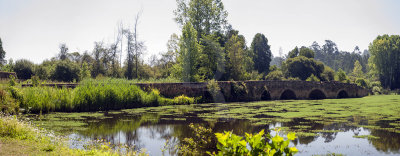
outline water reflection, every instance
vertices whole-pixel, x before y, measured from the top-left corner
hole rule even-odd
[[[146,148],[152,155],[162,155],[162,149],[168,139],[168,146],[164,155],[176,155],[177,152],[175,146],[179,145],[184,138],[193,137],[193,131],[188,127],[189,123],[201,124],[201,125],[212,129],[213,133],[227,131],[232,131],[239,135],[244,135],[244,133],[253,133],[258,132],[263,129],[267,131],[274,132],[270,129],[277,126],[282,127],[287,127],[292,131],[311,133],[316,133],[316,136],[300,136],[292,143],[297,146],[300,151],[299,155],[325,154],[329,152],[340,153],[350,155],[393,155],[400,154],[400,134],[383,130],[378,130],[362,128],[344,123],[331,123],[329,124],[302,119],[294,119],[289,122],[277,123],[256,126],[247,120],[230,119],[220,119],[216,121],[205,121],[192,114],[179,116],[175,115],[160,115],[156,113],[144,113],[141,115],[131,115],[123,112],[119,114],[107,114],[105,119],[87,118],[86,122],[88,129],[77,131],[69,136],[73,139],[79,138],[83,141],[75,141],[73,147],[77,148],[81,148],[84,141],[93,140],[103,139],[114,144],[125,144],[130,146],[134,145],[136,149]],[[380,138],[378,139],[367,138],[369,139],[356,138],[352,137],[358,135],[372,135]],[[365,123],[365,119],[358,119],[355,117],[349,120]],[[384,125],[388,123],[383,122],[378,124]],[[215,147],[215,145],[210,145],[210,147]]]

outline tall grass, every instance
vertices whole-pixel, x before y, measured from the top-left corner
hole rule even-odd
[[[10,91],[14,98],[21,102],[20,106],[31,113],[44,113],[56,111],[61,112],[69,112],[76,111],[80,112],[87,111],[101,111],[125,109],[141,107],[147,107],[163,105],[184,104],[190,104],[195,102],[194,98],[190,98],[185,96],[179,96],[173,99],[164,98],[160,95],[159,91],[154,89],[149,92],[143,91],[140,87],[133,85],[131,81],[120,79],[106,79],[98,80],[88,79],[83,81],[74,89],[46,87],[43,86],[22,88],[19,92],[19,89],[15,87],[10,87]]]

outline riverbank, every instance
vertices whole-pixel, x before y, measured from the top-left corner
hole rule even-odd
[[[139,155],[148,155],[143,152],[131,151],[127,152],[123,152],[116,150],[111,149],[109,145],[105,144],[101,144],[98,148],[89,148],[84,150],[80,149],[72,149],[68,147],[68,141],[63,138],[41,128],[36,127],[26,121],[19,120],[14,116],[8,116],[0,115],[0,155],[58,155],[62,156],[81,155],[130,155],[134,156]]]

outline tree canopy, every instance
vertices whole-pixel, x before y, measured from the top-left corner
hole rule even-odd
[[[382,86],[392,89],[400,88],[400,35],[383,35],[379,36],[370,44],[369,49],[371,55],[370,60],[371,58],[372,64],[376,67],[374,68],[377,72]]]
[[[270,45],[268,45],[268,41],[266,37],[262,34],[261,33],[257,33],[253,39],[252,43],[251,44],[251,52],[252,50],[254,57],[253,55],[254,69],[256,70],[260,73],[268,74],[272,55],[270,48]]]

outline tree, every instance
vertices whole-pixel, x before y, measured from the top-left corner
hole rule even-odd
[[[253,62],[250,56],[245,43],[245,40],[243,36],[234,34],[230,38],[226,43],[225,46],[227,56],[227,73],[229,74],[229,78],[237,81],[238,80],[245,80],[246,78],[246,74],[249,69],[253,68]]]
[[[254,54],[253,55],[254,69],[258,71],[260,73],[268,74],[272,55],[270,48],[269,44],[268,46],[268,41],[266,37],[262,34],[261,33],[257,33],[253,39],[252,43],[251,44],[251,50]]]
[[[324,65],[321,61],[316,61],[312,58],[308,58],[303,56],[297,56],[299,57],[291,58],[287,59],[284,63],[282,67],[284,72],[287,77],[292,77],[296,78],[297,77],[301,79],[301,80],[305,80],[313,74],[314,75],[318,78],[321,79],[321,74],[323,73],[324,69]]]
[[[328,66],[324,66],[324,70],[321,76],[321,80],[324,81],[333,81],[335,78],[335,73],[333,69],[332,69]]]
[[[126,35],[127,41],[127,68],[125,74],[125,75],[128,79],[132,79],[134,75],[136,77],[134,78],[139,78],[139,70],[140,58],[142,54],[145,50],[145,46],[143,41],[139,41],[138,38],[138,32],[137,28],[139,23],[140,14],[139,12],[136,16],[134,26],[132,31],[128,29],[125,30],[124,33]],[[134,74],[133,75],[133,70],[135,70]]]
[[[342,69],[339,69],[338,73],[337,71],[337,75],[338,79],[337,80],[341,82],[346,82],[348,79],[346,74]]]
[[[95,42],[95,46],[93,52],[93,59],[92,70],[91,74],[93,78],[94,78],[101,74],[101,75],[105,75],[106,71],[106,70],[103,65],[103,61],[102,57],[107,50],[103,45],[103,42]]]
[[[314,54],[315,55],[313,50],[312,50],[308,48],[303,46],[303,47],[300,48],[299,56],[303,56],[309,58],[314,58]]]
[[[54,80],[66,82],[70,82],[74,81],[79,80],[79,69],[77,65],[67,60],[68,61],[58,61],[56,65],[55,69],[51,76],[51,79]]]
[[[82,80],[86,78],[89,78],[91,75],[88,64],[85,62],[83,62],[81,68],[80,72],[79,73],[79,80]]]
[[[362,66],[361,65],[359,61],[357,59],[356,62],[354,64],[353,75],[357,77],[358,78],[362,78],[363,76]]]
[[[60,53],[59,51],[58,57],[60,60],[64,60],[68,59],[68,50],[69,50],[65,43],[63,43],[59,45]]]
[[[30,61],[25,59],[20,59],[22,60],[18,60],[15,62],[14,69],[13,69],[16,73],[18,78],[21,79],[30,79],[33,74],[34,68],[33,70],[34,64],[34,63]]]
[[[371,56],[370,58],[372,63],[374,64],[375,68],[374,68],[379,76],[380,81],[383,87],[394,89],[400,88],[400,35],[383,35],[379,36],[370,44],[369,49]]]
[[[291,58],[297,57],[299,53],[299,50],[297,46],[293,49],[293,50],[288,53],[288,57]]]
[[[228,13],[224,10],[224,6],[221,0],[176,0],[177,4],[177,8],[174,12],[175,16],[175,21],[182,27],[188,22],[192,23],[193,27],[197,32],[197,40],[200,41],[201,35],[208,35],[214,32],[218,32],[223,30],[227,25],[227,17]]]
[[[4,50],[2,45],[2,41],[0,37],[0,66],[1,66],[6,63],[5,56],[6,52]]]
[[[202,36],[201,40],[202,54],[201,52],[200,57],[199,61],[200,61],[199,67],[200,65],[199,72],[200,76],[205,80],[209,80],[214,79],[219,80],[222,76],[224,72],[225,68],[225,60],[224,49],[220,45],[218,42],[218,38],[216,36],[212,35]]]
[[[191,82],[198,81],[199,77],[198,76],[198,72],[197,68],[199,63],[199,56],[201,52],[201,48],[197,41],[197,31],[195,30],[190,22],[187,22],[183,28],[182,31],[182,35],[180,38],[179,47],[180,51],[179,52],[179,56],[177,61],[178,63],[176,66],[177,74],[174,75],[179,76],[180,76],[181,80],[185,81],[186,82]]]

